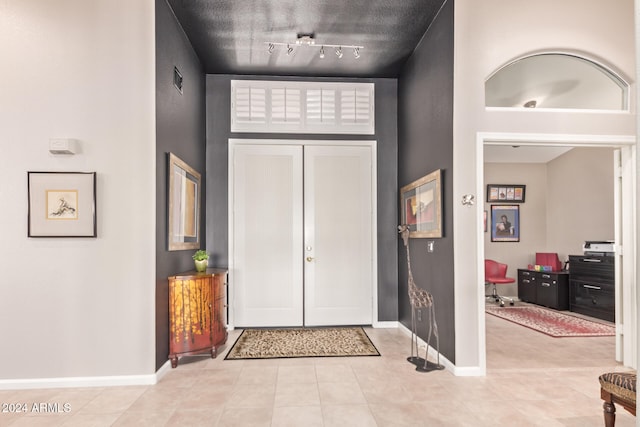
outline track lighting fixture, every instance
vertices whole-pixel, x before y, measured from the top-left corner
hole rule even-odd
[[[319,57],[324,60],[325,56],[325,48],[334,48],[336,56],[340,59],[344,57],[343,49],[353,49],[353,54],[355,58],[360,58],[360,50],[365,48],[363,46],[353,45],[322,44],[319,51]],[[314,34],[298,34],[294,45],[301,46],[314,47],[316,44]],[[286,53],[288,56],[292,54],[294,49],[292,46],[293,43],[285,42],[264,42],[268,47],[268,53],[271,55],[277,46],[286,46]]]

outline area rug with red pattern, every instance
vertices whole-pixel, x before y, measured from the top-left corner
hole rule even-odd
[[[489,306],[485,306],[485,311],[490,314],[529,328],[553,337],[582,337],[611,336],[615,335],[615,325],[602,323],[585,319],[569,314],[536,306],[523,306],[507,307]]]

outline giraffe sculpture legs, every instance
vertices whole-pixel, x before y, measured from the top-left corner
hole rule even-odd
[[[412,306],[411,313],[411,351],[410,356],[406,359],[417,366],[423,363],[425,361],[419,357],[418,347],[418,343],[417,338],[418,338],[417,331],[417,326],[415,312],[415,308],[416,307]],[[415,347],[415,353],[413,352]]]
[[[437,324],[435,316],[435,308],[433,302],[428,309],[429,326],[427,340],[427,346],[426,344],[424,363],[422,366],[418,365],[416,366],[416,370],[420,372],[429,372],[435,370],[440,370],[444,369],[444,366],[440,364],[439,359],[440,352],[439,349],[439,337]],[[436,363],[428,362],[428,351],[430,347],[432,333],[435,337],[436,341]]]
[[[429,324],[425,353],[425,357],[423,358],[419,356],[419,352],[417,328],[417,323],[415,313],[416,307],[412,307],[412,313],[411,326],[412,330],[411,345],[411,356],[407,358],[408,361],[416,366],[416,371],[421,372],[430,372],[436,370],[441,370],[445,367],[439,363],[439,337],[437,325],[435,317],[435,310],[432,303],[429,307],[425,307],[428,311],[427,315]],[[428,353],[430,346],[432,334],[435,338],[436,342],[436,363],[428,361]]]

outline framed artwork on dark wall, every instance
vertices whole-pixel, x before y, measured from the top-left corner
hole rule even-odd
[[[185,162],[172,153],[169,153],[169,168],[168,221],[168,250],[170,251],[200,248],[200,209],[201,175]]]
[[[520,242],[520,226],[519,205],[491,205],[491,242]]]
[[[409,226],[411,238],[438,238],[442,237],[442,213],[441,190],[441,170],[439,169],[401,188],[400,193],[401,223]]]
[[[486,202],[491,203],[503,202],[506,203],[525,203],[525,195],[526,185],[500,184],[487,184],[487,197]]]

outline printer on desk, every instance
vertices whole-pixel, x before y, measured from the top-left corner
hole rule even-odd
[[[584,255],[610,256],[613,256],[615,253],[615,242],[611,240],[607,241],[585,241],[583,248]]]

